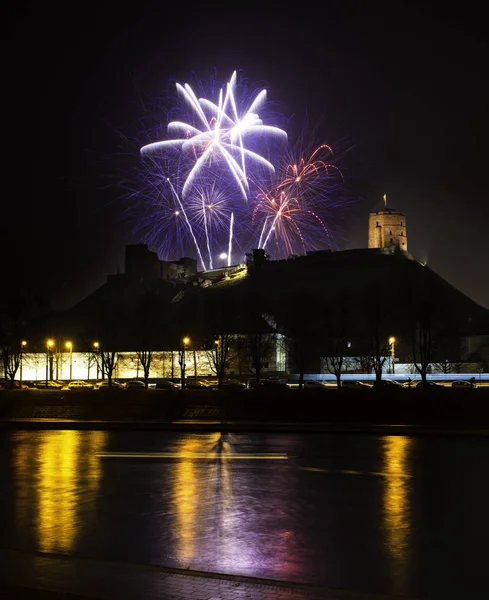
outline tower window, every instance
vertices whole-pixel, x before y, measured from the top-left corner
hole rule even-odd
[[[392,230],[390,230],[389,233],[389,235],[392,235]]]
[[[393,243],[393,238],[391,238],[390,241],[390,243]]]
[[[400,236],[403,236],[403,231],[401,231],[400,234]]]
[[[401,227],[403,227],[403,222],[400,223]]]
[[[376,225],[376,227],[379,227],[379,223],[377,220]]]

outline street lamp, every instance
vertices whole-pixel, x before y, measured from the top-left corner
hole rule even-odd
[[[98,354],[98,353],[100,346],[99,342],[98,341],[94,341],[96,342],[93,342],[93,349],[94,354]],[[97,367],[96,378],[97,382],[99,378],[99,361],[97,357],[95,359]],[[89,358],[89,368],[90,366],[90,356]]]
[[[20,370],[19,374],[20,384],[20,388],[22,388],[22,379],[23,359],[23,353],[25,348],[27,344],[27,341],[23,340],[21,341],[20,354]]]
[[[182,345],[180,355],[181,379],[181,389],[184,390],[185,388],[185,379],[186,357],[186,348],[190,343],[190,338],[185,336],[182,340]]]
[[[54,344],[54,342],[52,339],[48,339],[46,343],[46,380],[45,385],[46,389],[48,387],[49,373],[49,351],[53,348]]]
[[[391,352],[391,357],[392,373],[394,376],[395,370],[395,345],[396,339],[395,337],[391,337],[390,336],[389,341]]]
[[[73,345],[71,341],[69,341],[65,343],[66,348],[70,351],[70,367],[69,376],[70,382],[72,379],[72,357]]]

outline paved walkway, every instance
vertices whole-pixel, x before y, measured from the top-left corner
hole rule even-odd
[[[349,591],[327,589],[322,587],[221,574],[182,570],[156,566],[135,565],[78,558],[60,555],[27,553],[0,549],[0,598],[7,600],[86,600],[90,599],[109,600],[394,600],[393,596],[365,594]]]

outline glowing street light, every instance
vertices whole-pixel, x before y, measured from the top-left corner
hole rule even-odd
[[[396,338],[394,337],[390,337],[388,341],[389,341],[391,353],[391,357],[392,373],[394,376],[395,370],[395,346]]]
[[[24,350],[27,345],[27,341],[23,340],[21,341],[20,354],[20,369],[19,374],[20,386],[22,389],[22,378],[23,360],[23,354]]]
[[[69,376],[70,382],[72,379],[72,361],[73,345],[71,341],[67,341],[65,345],[68,350],[69,350],[70,354],[70,369]]]

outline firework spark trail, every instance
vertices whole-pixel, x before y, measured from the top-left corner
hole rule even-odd
[[[212,256],[210,242],[209,234],[207,225],[207,221],[206,208],[204,201],[204,196],[202,196],[202,210],[204,226],[206,240],[209,259],[209,267],[212,271],[213,267]]]
[[[195,236],[194,232],[183,205],[172,183],[169,178],[167,180],[174,195],[181,208],[183,214],[192,237],[204,271],[207,270],[206,266],[201,253],[199,245]]]
[[[231,213],[230,223],[229,230],[229,235],[228,256],[228,266],[231,266],[232,247],[233,235],[234,214],[235,213]]]

